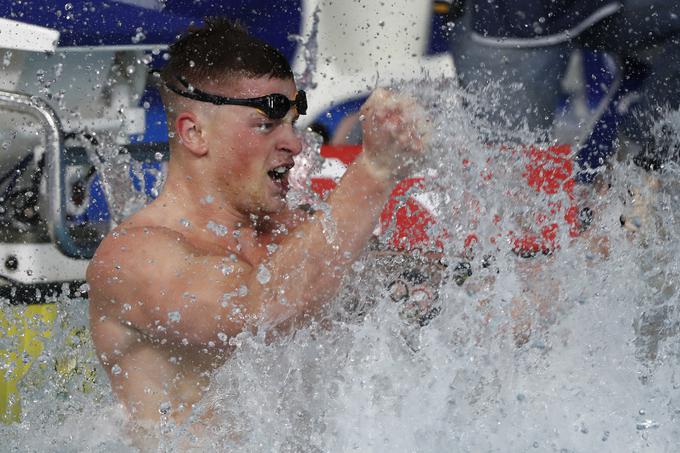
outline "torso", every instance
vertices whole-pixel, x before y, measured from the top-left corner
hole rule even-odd
[[[188,345],[163,343],[149,337],[133,326],[121,322],[116,312],[127,304],[140,303],[124,291],[115,303],[90,297],[91,331],[99,357],[109,375],[114,393],[127,407],[134,419],[158,422],[165,412],[171,413],[175,422],[182,423],[192,412],[192,408],[202,397],[208,388],[212,372],[226,362],[234,349],[230,347],[209,348]],[[118,232],[149,229],[168,229],[178,234],[191,250],[194,256],[211,255],[226,257],[233,253],[252,265],[262,260],[266,255],[266,245],[276,241],[275,237],[265,234],[256,237],[254,233],[249,233],[250,239],[242,237],[237,248],[216,240],[215,236],[200,234],[199,228],[182,231],[175,227],[182,216],[162,206],[152,204],[127,220],[117,228]],[[162,303],[162,298],[155,302]]]

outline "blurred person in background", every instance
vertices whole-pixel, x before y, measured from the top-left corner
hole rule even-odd
[[[577,49],[597,54],[605,52],[613,57],[620,82],[604,100],[610,104],[595,124],[595,130],[604,124],[613,125],[637,145],[635,162],[647,169],[655,169],[677,154],[663,137],[653,137],[653,125],[658,121],[660,108],[678,109],[680,98],[680,48],[677,44],[680,36],[680,2],[655,0],[557,0],[548,2],[536,0],[467,0],[462,18],[453,28],[450,47],[460,82],[465,89],[478,90],[495,83],[501,88],[495,93],[499,102],[487,113],[489,121],[514,129],[525,123],[531,129],[548,129],[555,123],[555,113],[561,97],[561,86],[572,52]],[[578,151],[576,159],[580,168],[578,180],[589,183],[613,151],[612,145],[592,136]],[[585,83],[600,83],[598,73],[586,77]],[[627,109],[629,113],[622,118],[621,112]],[[608,142],[614,139],[610,130]]]

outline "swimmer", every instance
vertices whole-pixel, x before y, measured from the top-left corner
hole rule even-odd
[[[177,424],[185,421],[210,385],[210,375],[234,353],[233,338],[245,331],[275,339],[323,315],[324,306],[337,292],[343,277],[367,245],[391,191],[398,180],[410,174],[426,153],[423,118],[415,101],[381,89],[375,91],[362,108],[364,148],[327,201],[329,209],[312,214],[287,207],[288,175],[303,146],[294,125],[298,116],[306,113],[305,93],[297,89],[289,64],[279,52],[224,19],[213,19],[202,28],[191,30],[170,47],[170,60],[160,73],[161,93],[168,117],[170,156],[167,177],[162,193],[156,200],[120,224],[104,239],[88,267],[91,331],[97,354],[111,381],[112,389],[134,419],[153,424],[165,419]]]

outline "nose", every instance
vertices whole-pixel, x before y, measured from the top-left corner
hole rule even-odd
[[[291,122],[283,125],[283,129],[278,146],[279,150],[290,153],[294,156],[300,154],[303,148],[302,137],[303,132],[297,130]]]

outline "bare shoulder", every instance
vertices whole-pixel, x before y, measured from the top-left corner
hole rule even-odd
[[[99,246],[91,261],[88,271],[103,270],[111,265],[113,267],[120,266],[124,263],[128,265],[133,264],[140,264],[139,259],[147,258],[152,259],[157,255],[165,252],[179,251],[183,250],[187,253],[191,253],[191,247],[180,233],[166,227],[158,226],[139,226],[123,224],[108,234]]]
[[[123,224],[107,235],[98,248],[87,269],[87,280],[90,286],[91,300],[97,301],[97,295],[110,292],[120,285],[128,294],[136,285],[153,279],[154,272],[158,275],[158,263],[163,262],[168,255],[172,255],[175,260],[185,254],[190,254],[191,250],[181,234],[168,228],[156,226],[136,226]]]

